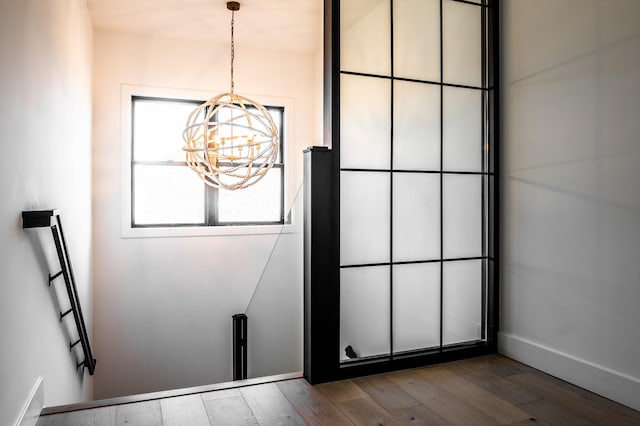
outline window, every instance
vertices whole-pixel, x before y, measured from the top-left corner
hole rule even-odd
[[[355,365],[365,358],[392,359],[397,356],[442,355],[445,350],[490,348],[489,341],[495,338],[492,313],[492,301],[493,239],[492,209],[495,205],[494,184],[493,102],[494,88],[490,81],[494,56],[488,15],[497,13],[483,0],[465,1],[441,0],[366,2],[355,0],[333,0],[333,7],[346,11],[332,36],[340,41],[340,63],[332,65],[330,85],[340,107],[333,110],[333,122],[339,123],[339,137],[332,140],[334,148],[339,150],[339,169],[333,180],[339,187],[339,313],[339,345],[334,352],[341,363]],[[344,348],[351,347],[361,360],[354,360]]]
[[[201,227],[261,225],[285,224],[284,201],[285,182],[283,146],[284,142],[283,126],[285,111],[284,106],[266,106],[278,127],[280,139],[280,151],[275,164],[263,179],[248,188],[236,191],[220,190],[207,185],[186,165],[181,134],[189,115],[203,100],[180,99],[133,95],[129,97],[131,116],[130,151],[130,227],[135,228]]]

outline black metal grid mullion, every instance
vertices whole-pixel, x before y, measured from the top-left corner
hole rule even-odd
[[[368,73],[353,71],[341,70],[340,73],[346,75],[386,79],[391,79],[404,82],[420,83],[441,86],[467,89],[484,91],[488,91],[488,88],[462,84],[455,83],[437,82],[429,80],[425,80],[398,76],[392,76],[394,77],[378,74]]]
[[[467,261],[476,260],[486,260],[490,258],[483,256],[475,256],[473,257],[447,258],[445,259],[429,259],[413,260],[389,262],[377,262],[357,264],[348,264],[339,266],[342,269],[352,269],[368,267],[399,265],[421,264],[434,263]]]
[[[205,184],[204,192],[205,200],[204,206],[205,212],[205,217],[208,226],[214,226],[218,224],[219,193],[218,189]]]
[[[444,261],[444,215],[443,200],[444,158],[443,154],[444,142],[444,120],[443,116],[444,110],[444,90],[443,59],[444,55],[443,50],[443,0],[440,0],[440,41],[440,128],[440,325],[439,335],[440,333],[439,351],[442,352],[443,344],[443,320],[444,290]]]
[[[376,172],[383,173],[392,171],[398,173],[428,174],[439,174],[468,175],[492,175],[492,173],[486,172],[462,171],[451,171],[429,170],[417,170],[395,169],[374,169],[352,168],[341,168],[340,171],[357,172]]]
[[[481,17],[481,83],[482,87],[487,87],[487,77],[486,68],[487,64],[486,51],[487,42],[486,31],[486,0],[482,0]],[[487,299],[487,261],[483,259],[481,273],[481,339],[486,339]],[[481,218],[482,246],[481,253],[483,257],[486,257],[487,220],[486,219],[486,187],[488,183],[488,178],[484,175],[481,180],[481,207],[482,211]],[[486,163],[486,148],[488,141],[486,130],[486,104],[487,92],[483,90],[481,98],[481,123],[482,129],[481,150],[482,172],[488,171]]]
[[[480,3],[475,2],[466,0],[451,0],[460,3],[468,4],[474,6],[485,8],[484,1],[484,0]]]
[[[389,161],[390,170],[389,174],[390,184],[389,214],[390,218],[389,227],[390,231],[389,240],[389,325],[389,349],[390,357],[392,360],[394,355],[393,344],[393,327],[394,323],[393,318],[393,243],[393,201],[394,189],[393,185],[394,179],[394,168],[393,164],[394,156],[394,88],[394,36],[393,31],[394,27],[393,16],[393,9],[394,1],[390,0],[390,68],[391,81],[390,94],[390,133],[389,137],[390,143],[390,157]]]
[[[500,116],[500,100],[499,92],[500,88],[499,45],[499,19],[500,13],[498,0],[493,0],[490,4],[487,26],[488,38],[488,86],[492,88],[488,93],[488,103],[489,143],[488,170],[493,172],[493,179],[489,178],[488,187],[488,215],[489,219],[487,226],[489,234],[488,245],[488,251],[491,261],[488,270],[489,281],[487,291],[488,314],[490,318],[488,322],[488,341],[492,347],[497,348],[497,332],[499,325],[499,243],[500,223],[499,200],[500,193],[499,186],[499,160],[500,128],[499,124]]]

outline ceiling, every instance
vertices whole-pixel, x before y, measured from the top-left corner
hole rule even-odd
[[[226,0],[88,0],[87,2],[94,28],[146,34],[156,36],[228,43],[230,39],[231,12],[226,8]],[[322,18],[323,0],[240,0],[241,6],[235,17],[235,39],[237,44],[301,52],[314,52],[320,49],[322,42]]]

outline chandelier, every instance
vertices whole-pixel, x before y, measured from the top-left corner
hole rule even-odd
[[[234,58],[235,54],[234,35],[235,12],[239,10],[240,3],[227,1],[227,8],[232,12],[231,27],[231,47],[230,92],[217,95],[197,107],[189,116],[183,134],[187,163],[208,186],[233,190],[245,188],[259,181],[272,167],[279,154],[278,129],[267,109],[259,103],[234,93]]]

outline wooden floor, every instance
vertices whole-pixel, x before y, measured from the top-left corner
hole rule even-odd
[[[41,417],[37,425],[260,425],[296,424],[323,425],[525,425],[640,425],[640,413],[499,355],[492,355],[451,363],[312,386],[302,378],[239,388],[90,409]]]

